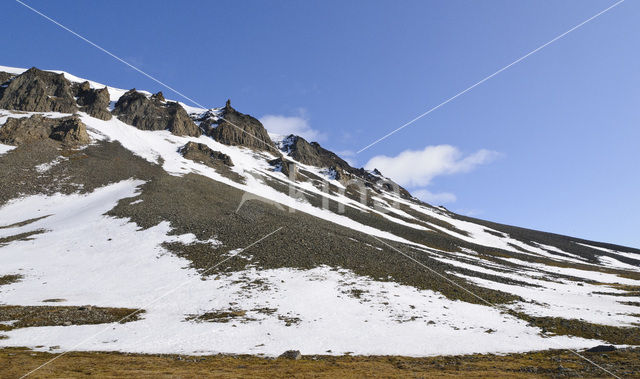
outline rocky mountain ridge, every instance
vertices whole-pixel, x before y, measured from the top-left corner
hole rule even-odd
[[[107,87],[96,89],[91,87],[89,82],[72,83],[62,74],[44,71],[34,67],[17,76],[6,72],[0,72],[0,109],[6,109],[29,112],[49,112],[74,113],[81,111],[101,120],[109,120],[113,116],[130,125],[142,130],[167,130],[176,135],[196,137],[204,134],[221,143],[231,146],[240,146],[259,151],[264,151],[279,156],[270,163],[288,175],[290,165],[296,162],[329,170],[331,177],[345,184],[355,181],[363,181],[367,187],[378,187],[388,191],[397,191],[404,197],[411,198],[409,192],[383,176],[379,171],[369,172],[362,168],[356,169],[334,153],[322,147],[316,142],[309,143],[302,137],[291,135],[279,142],[277,147],[260,121],[252,116],[239,112],[233,108],[228,100],[223,108],[208,110],[202,113],[189,115],[185,109],[177,102],[166,100],[161,92],[149,96],[133,88],[120,96],[109,112],[110,96]],[[5,141],[14,141],[9,144],[16,144],[25,139],[5,137]],[[88,136],[77,140],[88,140]],[[289,157],[281,156],[283,152]]]

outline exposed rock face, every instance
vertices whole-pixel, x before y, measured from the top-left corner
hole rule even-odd
[[[77,116],[73,116],[60,118],[47,118],[40,115],[34,115],[28,118],[9,118],[6,122],[0,129],[0,142],[5,144],[14,145],[22,145],[39,140],[48,139],[52,139],[61,142],[66,145],[78,145],[90,143],[90,139],[86,131],[86,127]]]
[[[181,148],[180,152],[185,158],[203,163],[210,166],[219,166],[221,163],[227,166],[233,166],[233,162],[229,156],[218,151],[213,150],[206,145],[201,143],[189,142]]]
[[[351,172],[356,170],[348,164],[348,163],[332,152],[323,148],[316,142],[309,143],[304,138],[290,134],[281,144],[283,148],[292,158],[301,163],[318,167],[333,167],[341,169],[342,171]]]
[[[49,137],[50,138],[61,142],[64,144],[73,145],[86,144],[90,142],[90,138],[87,133],[85,124],[81,122],[78,117],[69,117],[59,120],[58,124],[54,124],[52,132]]]
[[[5,72],[0,71],[0,99],[2,98],[4,90],[5,90],[8,85],[8,81],[15,76],[15,75]]]
[[[345,184],[352,179],[362,179],[368,187],[373,187],[374,184],[378,184],[386,191],[393,192],[397,190],[400,195],[406,197],[411,197],[410,193],[405,189],[384,177],[378,170],[370,172],[362,168],[356,169],[334,153],[321,147],[317,142],[307,142],[304,138],[294,135],[290,135],[279,143],[281,149],[290,155],[292,158],[301,163],[317,167],[328,168],[333,178]]]
[[[205,135],[210,136],[212,135],[213,131],[218,125],[220,119],[217,112],[210,110],[203,114],[198,117],[193,118],[194,121],[198,122],[201,130]]]
[[[61,74],[43,71],[34,67],[15,77],[2,92],[0,100],[0,108],[5,109],[18,110],[36,112],[51,112],[74,113],[78,110],[71,87],[71,83]]]
[[[229,145],[234,145],[245,146],[253,149],[274,152],[279,152],[271,140],[265,128],[258,120],[251,116],[239,112],[232,108],[228,100],[227,103],[221,114],[222,118],[218,121],[215,127],[209,123],[205,125],[201,125],[211,137],[220,142]]]
[[[282,157],[280,157],[269,161],[270,165],[274,166],[275,169],[280,171],[288,177],[292,178],[297,180],[299,178],[298,171],[296,165],[292,162]],[[294,168],[293,177],[291,174],[291,168]]]
[[[16,75],[12,74],[6,72],[0,71],[0,85],[3,84],[13,77]]]
[[[192,121],[185,110],[176,102],[166,102],[161,92],[148,98],[144,94],[132,89],[123,95],[116,104],[113,112],[120,120],[143,130],[168,130],[177,135],[190,136],[196,137],[201,135],[201,132],[197,125]]]
[[[80,84],[74,84],[72,87],[81,111],[85,112],[91,116],[97,118],[104,120],[109,120],[112,116],[108,109],[110,98],[107,87],[100,89],[91,89],[89,82],[84,82]]]

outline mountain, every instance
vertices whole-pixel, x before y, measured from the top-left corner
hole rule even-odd
[[[640,345],[640,250],[500,224],[464,216],[422,202],[377,170],[357,168],[318,144],[293,135],[272,139],[258,119],[234,109],[229,101],[221,108],[202,109],[166,99],[163,94],[109,87],[62,72],[0,67],[0,307],[0,346],[23,346],[45,351],[85,350],[189,354],[240,353],[274,356],[292,348],[306,354],[367,354],[421,356],[481,353],[505,353],[564,348],[581,349],[603,344]]]

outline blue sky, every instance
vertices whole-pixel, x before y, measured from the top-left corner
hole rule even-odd
[[[302,131],[336,152],[352,153],[614,3],[608,0],[520,1],[255,1],[130,2],[25,1],[39,10],[207,106],[222,106],[228,97],[236,109],[269,121],[272,128]],[[345,157],[359,166],[376,163],[387,166],[383,173],[399,178],[411,190],[452,210],[494,221],[640,248],[640,51],[640,28],[637,23],[640,3],[629,0],[364,152]],[[167,98],[179,97],[13,1],[0,3],[3,24],[1,65],[65,70],[79,76],[120,87],[164,91]]]

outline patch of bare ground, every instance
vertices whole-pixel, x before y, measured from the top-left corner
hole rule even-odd
[[[18,241],[28,241],[33,239],[32,236],[44,233],[46,231],[43,229],[39,229],[33,231],[21,233],[14,235],[6,237],[0,238],[0,247],[6,245],[11,242]]]
[[[116,322],[129,322],[138,320],[143,312],[143,311],[130,315],[137,310],[126,308],[116,308],[85,306],[28,306],[4,305],[0,307],[0,322],[7,322],[7,324],[0,324],[0,331],[6,331],[20,328],[46,326],[63,326],[107,323]],[[123,320],[127,315],[131,316]]]
[[[519,378],[533,378],[546,377],[551,378],[580,376],[585,378],[608,377],[608,373],[568,351],[554,350],[550,351],[503,355],[475,355],[416,358],[396,356],[303,356],[300,360],[262,358],[254,356],[236,356],[226,355],[204,356],[154,355],[99,352],[69,352],[31,374],[31,378],[65,377],[70,378],[91,376],[106,377],[166,378],[172,377],[189,378],[238,378],[242,377],[263,378],[352,378],[385,377],[414,378],[441,377],[490,378],[500,377]],[[582,353],[585,357],[620,377],[640,377],[640,349],[624,349],[603,353]],[[23,348],[7,348],[0,351],[0,365],[7,377],[19,377],[54,358],[56,354],[34,351]]]
[[[16,274],[10,274],[8,275],[0,276],[0,285],[6,285],[14,283],[22,279],[22,275]]]

